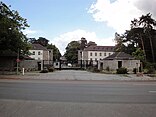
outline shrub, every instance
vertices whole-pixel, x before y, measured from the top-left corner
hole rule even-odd
[[[40,73],[48,73],[48,69],[46,67],[42,70],[41,71]]]
[[[98,68],[94,67],[93,70],[93,72],[100,72],[100,70]]]
[[[120,74],[127,74],[128,73],[127,68],[121,68],[117,69],[117,72],[115,73]]]
[[[88,71],[93,72],[100,72],[100,70],[96,67],[88,67]]]
[[[148,74],[152,74],[155,73],[155,69],[156,69],[155,66],[156,68],[156,65],[153,63],[146,62],[145,64],[144,73]]]
[[[55,69],[53,67],[49,67],[48,70],[50,72],[54,72]]]

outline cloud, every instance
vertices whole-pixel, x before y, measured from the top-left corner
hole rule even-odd
[[[137,0],[135,3],[136,7],[146,13],[150,13],[148,12],[152,13],[153,17],[155,17],[156,19],[156,9],[155,11],[156,0],[149,0],[151,1],[145,0]]]
[[[62,55],[63,55],[65,51],[65,47],[67,47],[68,43],[70,43],[72,41],[77,41],[81,39],[82,37],[86,38],[89,43],[89,41],[93,41],[95,42],[99,45],[108,45],[106,46],[110,45],[114,45],[113,38],[109,37],[111,38],[104,39],[98,38],[95,32],[89,32],[84,30],[78,29],[76,30],[59,35],[61,36],[55,37],[52,41],[52,43],[56,45],[59,49]]]
[[[144,14],[146,14],[149,12],[156,16],[155,6],[156,2],[156,0],[117,0],[113,2],[110,2],[110,0],[97,0],[96,2],[91,5],[88,11],[88,13],[92,14],[93,17],[95,21],[99,22],[103,22],[107,24],[107,26],[114,28],[118,33],[124,33],[124,31],[130,28],[131,19],[132,20],[135,18],[137,18]]]

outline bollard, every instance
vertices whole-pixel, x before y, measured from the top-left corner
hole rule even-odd
[[[24,67],[22,70],[22,74],[24,75]]]

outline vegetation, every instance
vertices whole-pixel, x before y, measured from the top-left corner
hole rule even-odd
[[[152,18],[152,14],[148,13],[149,14],[143,15],[137,19],[136,18],[132,21],[131,22],[131,29],[126,31],[125,33],[120,35],[121,34],[116,33],[115,36],[116,46],[115,50],[118,51],[124,51],[124,52],[132,55],[136,58],[141,60],[142,63],[143,61],[143,66],[146,70],[145,71],[149,73],[152,73],[155,69],[155,67],[148,67],[148,63],[155,64],[156,60],[156,46],[153,45],[156,45],[156,31],[155,29],[156,25],[156,21]]]
[[[87,42],[86,38],[82,37],[81,40],[77,41],[72,41],[67,45],[66,50],[65,56],[68,62],[71,63],[75,63],[73,64],[78,63],[78,50],[84,50],[86,47],[98,45],[96,43],[91,41],[87,43]]]
[[[41,73],[48,73],[48,69],[46,68],[44,68],[44,69],[39,72]]]
[[[73,64],[78,63],[78,50],[80,50],[80,43],[77,41],[72,41],[67,45],[66,50],[65,56],[68,62]]]
[[[116,43],[117,41],[116,51],[118,51],[122,50],[126,52],[127,53],[131,54],[137,51],[137,54],[140,50],[141,60],[144,61],[146,61],[154,63],[156,60],[156,47],[152,45],[155,45],[156,43],[156,29],[155,31],[156,21],[150,16],[153,16],[149,13],[145,15],[142,15],[139,19],[135,19],[132,21],[131,22],[131,29],[126,31],[123,35],[116,34],[117,36],[115,37]],[[139,47],[140,49],[139,51],[138,49]]]
[[[0,53],[8,51],[15,52],[16,52],[17,54],[18,50],[22,50],[21,52],[24,54],[26,54],[28,51],[30,47],[28,40],[25,35],[24,35],[22,31],[27,27],[29,27],[28,23],[27,25],[27,20],[21,17],[17,11],[13,10],[10,9],[10,6],[7,6],[5,3],[1,2],[0,3]]]
[[[128,72],[127,68],[121,68],[117,69],[117,74],[127,74]]]

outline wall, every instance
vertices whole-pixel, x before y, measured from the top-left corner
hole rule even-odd
[[[24,60],[20,62],[20,66],[21,70],[23,68],[25,68],[26,71],[38,70],[38,60]]]
[[[132,72],[134,68],[136,68],[140,67],[140,60],[102,60],[104,61],[100,61],[98,65],[99,70],[100,68],[100,63],[103,62],[103,69],[106,69],[108,67],[111,69],[109,70],[114,70],[118,69],[118,61],[122,61],[122,67],[124,67],[128,69],[128,71]]]
[[[36,60],[43,60],[43,50],[28,50],[32,53],[35,52],[35,55],[30,55],[30,57],[35,59]],[[40,55],[37,54],[40,52]]]
[[[88,60],[92,59],[94,62],[97,58],[97,60],[103,59],[113,54],[115,52],[111,52],[99,51],[88,51]],[[91,55],[92,52],[92,57]],[[101,56],[100,54],[101,52]],[[96,55],[97,53],[97,57]],[[95,53],[96,53],[96,54],[95,55]]]

